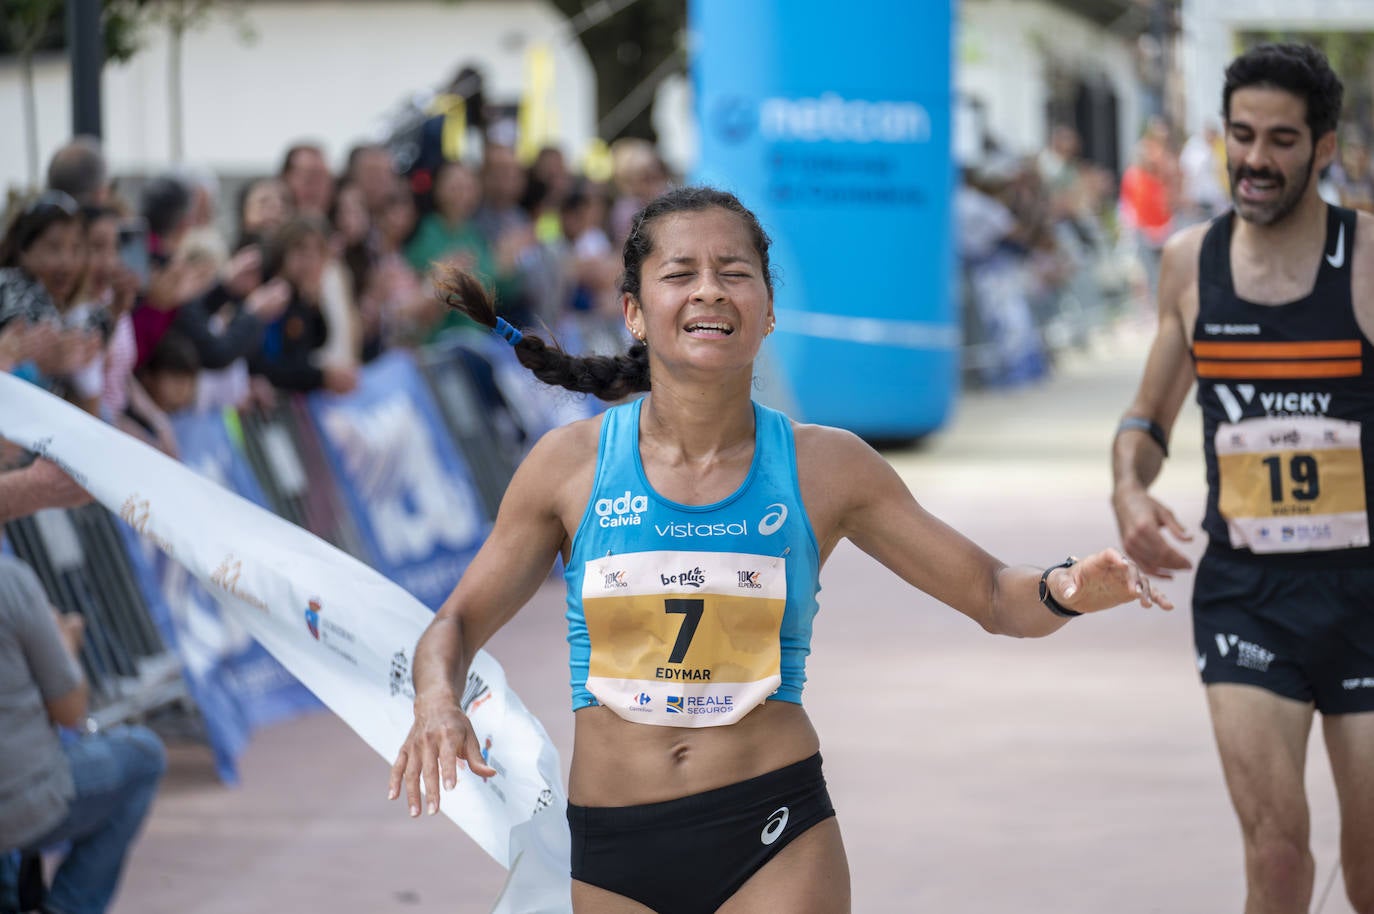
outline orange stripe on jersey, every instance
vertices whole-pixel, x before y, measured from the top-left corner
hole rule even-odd
[[[1295,379],[1357,377],[1362,374],[1362,360],[1237,362],[1215,361],[1197,361],[1197,375],[1202,378],[1218,378]]]
[[[1224,359],[1280,359],[1291,360],[1302,359],[1356,357],[1361,356],[1361,344],[1359,340],[1332,340],[1326,341],[1292,342],[1214,341],[1202,341],[1194,343],[1194,353],[1197,358]]]

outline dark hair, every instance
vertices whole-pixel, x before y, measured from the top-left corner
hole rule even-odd
[[[609,402],[650,390],[648,350],[644,341],[636,341],[625,354],[614,356],[575,356],[529,332],[513,347],[520,362],[544,383],[594,395]],[[654,250],[650,226],[660,218],[680,212],[697,212],[719,207],[740,217],[750,234],[761,264],[768,289],[773,289],[768,250],[771,243],[755,215],[732,194],[707,187],[688,187],[673,190],[655,199],[635,216],[623,253],[625,273],[621,280],[622,290],[638,298],[642,261]],[[485,327],[495,329],[497,317],[493,299],[475,276],[459,270],[450,270],[436,284],[444,303]]]
[[[143,189],[141,206],[142,214],[147,221],[149,230],[155,236],[164,237],[172,233],[186,218],[191,209],[192,197],[190,188],[178,178],[170,176],[159,176],[149,181]]]
[[[293,168],[293,160],[298,153],[306,151],[312,151],[324,158],[324,152],[322,146],[314,142],[299,142],[289,146],[285,153],[277,177],[283,177]]]
[[[1320,50],[1305,44],[1261,44],[1236,58],[1226,69],[1223,93],[1223,119],[1229,122],[1231,97],[1235,91],[1249,87],[1270,87],[1286,91],[1303,99],[1306,107],[1306,120],[1314,142],[1336,128],[1343,101],[1343,85]]]
[[[58,149],[49,162],[46,181],[51,189],[65,192],[81,203],[89,204],[106,183],[107,168],[99,139],[93,136],[81,135],[73,138],[69,143]]]
[[[163,334],[145,362],[138,369],[139,375],[155,375],[167,373],[185,375],[199,372],[201,364],[199,353],[191,339],[179,331],[170,329]]]
[[[37,239],[53,225],[65,223],[80,223],[81,211],[77,202],[69,195],[61,191],[50,190],[39,195],[24,205],[10,222],[0,243],[0,267],[17,266],[20,254],[29,249]]]

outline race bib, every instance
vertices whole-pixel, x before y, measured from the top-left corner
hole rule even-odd
[[[654,551],[610,556],[586,562],[581,598],[590,640],[589,675],[585,686],[600,702],[628,721],[685,728],[734,724],[773,693],[780,684],[780,632],[787,597],[784,558],[743,554]]]
[[[1220,425],[1214,439],[1220,479],[1219,510],[1227,522],[1232,546],[1250,548],[1254,553],[1284,553],[1366,547],[1370,545],[1360,423],[1319,417],[1302,416],[1283,418],[1255,418]]]

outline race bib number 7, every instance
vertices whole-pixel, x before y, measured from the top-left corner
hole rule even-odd
[[[1359,423],[1307,416],[1284,418],[1265,417],[1220,424],[1214,439],[1220,479],[1219,510],[1227,522],[1232,545],[1261,553],[1301,552],[1363,547],[1370,543]]]
[[[659,552],[620,554],[586,563],[582,597],[591,649],[586,687],[601,703],[629,721],[681,727],[719,726],[736,722],[775,691],[780,683],[780,631],[786,600],[785,561],[781,558],[735,553]]]

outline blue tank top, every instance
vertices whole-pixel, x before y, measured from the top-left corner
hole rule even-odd
[[[566,573],[573,710],[601,703],[629,721],[664,726],[697,727],[733,724],[768,698],[800,704],[819,589],[819,549],[800,496],[791,423],[785,415],[754,403],[755,451],[748,474],[736,493],[712,505],[692,506],[675,503],[654,492],[645,475],[639,448],[641,400],[608,410],[603,418],[593,492],[573,541]]]

